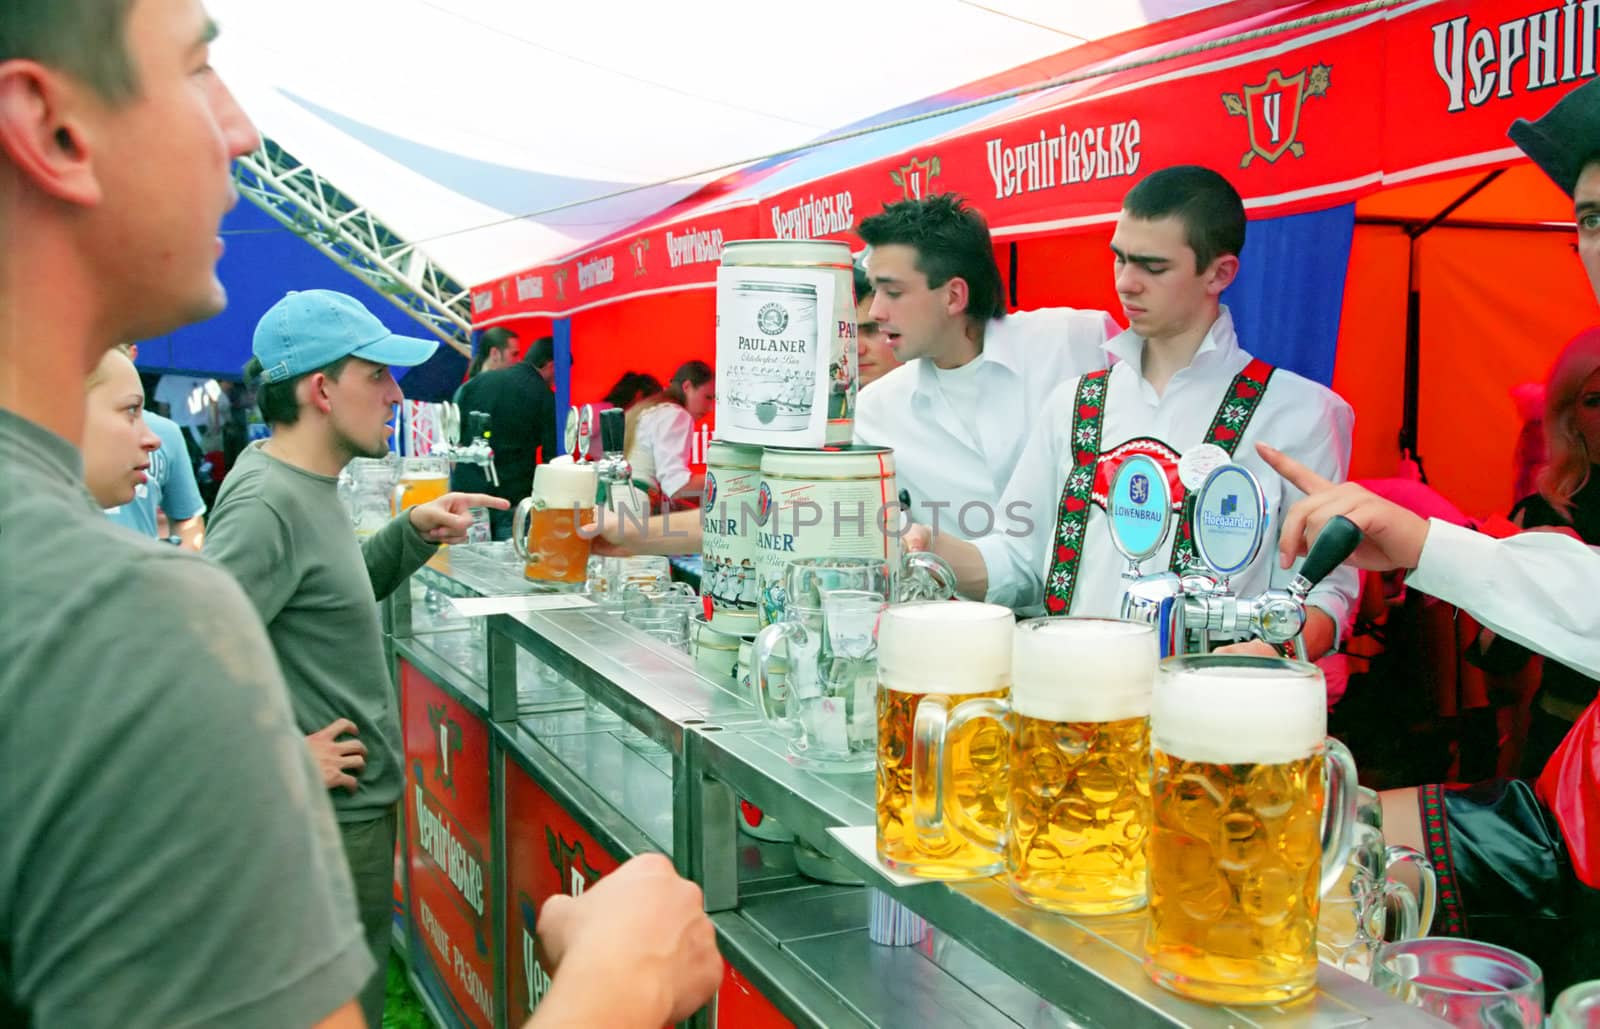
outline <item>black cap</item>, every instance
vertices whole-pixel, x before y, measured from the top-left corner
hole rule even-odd
[[[1533,161],[1570,197],[1574,194],[1577,182],[1585,166],[1600,156],[1600,80],[1593,80],[1569,93],[1537,121],[1517,119],[1507,133],[1521,150]]]

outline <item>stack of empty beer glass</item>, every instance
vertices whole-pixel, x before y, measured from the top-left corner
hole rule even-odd
[[[623,620],[649,636],[674,648],[687,652],[689,641],[689,625],[700,602],[693,590],[684,583],[671,583],[647,586],[629,582],[623,589]]]

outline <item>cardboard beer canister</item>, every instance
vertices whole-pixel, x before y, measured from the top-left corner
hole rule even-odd
[[[711,626],[721,631],[736,634],[754,633],[758,628],[758,604],[756,526],[762,453],[761,447],[724,442],[715,439],[706,450],[706,473],[701,512],[703,524],[701,595],[711,599]]]
[[[851,253],[846,243],[809,241],[755,240],[726,243],[717,276],[717,435],[723,442],[801,448],[849,444],[853,437],[853,416],[857,387],[858,353]]]
[[[876,557],[897,568],[901,552],[899,531],[901,518],[891,449],[865,446],[822,450],[766,449],[763,455],[755,537],[758,552],[759,620],[763,627],[781,618],[784,605],[783,580],[786,564],[798,558],[847,557]]]

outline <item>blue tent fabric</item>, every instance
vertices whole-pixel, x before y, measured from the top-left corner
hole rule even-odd
[[[139,342],[138,367],[146,373],[174,373],[238,381],[249,358],[254,328],[261,315],[290,290],[321,288],[340,291],[356,297],[391,330],[402,335],[424,337],[427,333],[414,319],[251,203],[241,202],[224,220],[222,232],[227,248],[217,270],[229,296],[226,310],[214,318],[161,337]],[[451,348],[441,345],[440,354],[407,375],[409,393],[411,376],[418,376],[417,385],[433,382],[430,365],[454,363],[454,386],[465,372],[465,360]],[[447,378],[448,368],[437,373]],[[396,369],[397,378],[407,370]]]
[[[1353,237],[1355,209],[1353,204],[1330,209],[1249,222],[1238,278],[1221,297],[1232,312],[1241,346],[1255,356],[1324,385],[1332,386],[1345,283]]]

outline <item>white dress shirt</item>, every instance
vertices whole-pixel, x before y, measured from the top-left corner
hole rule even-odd
[[[1417,567],[1407,578],[1407,585],[1460,608],[1496,633],[1594,678],[1600,678],[1600,601],[1595,598],[1600,582],[1600,551],[1560,533],[1530,532],[1499,540],[1433,518]]]
[[[940,376],[927,358],[910,361],[869,385],[858,395],[853,438],[857,444],[892,447],[897,485],[911,495],[912,520],[967,539],[986,530],[984,511],[994,509],[1050,392],[1061,382],[1105,366],[1104,342],[1122,330],[1106,312],[1054,308],[1014,313],[987,323],[977,367],[960,378],[960,387],[941,388]],[[964,404],[972,409],[958,412],[951,405],[952,392]],[[964,505],[982,504],[961,518]]]
[[[1232,458],[1259,478],[1268,502],[1269,522],[1265,542],[1253,563],[1230,579],[1234,593],[1245,596],[1288,584],[1297,569],[1279,569],[1276,540],[1284,511],[1303,495],[1260,460],[1254,442],[1265,441],[1334,482],[1347,478],[1353,417],[1351,406],[1327,388],[1284,370],[1276,370]],[[1001,519],[997,532],[974,541],[984,557],[989,583],[987,599],[1029,614],[1042,610],[1045,583],[1053,561],[1056,517],[1065,480],[1074,469],[1074,449],[1070,445],[1077,380],[1055,390],[1000,502]],[[1142,376],[1143,339],[1129,330],[1104,346],[1116,360],[1108,376],[1101,446],[1102,456],[1132,439],[1154,439],[1179,457],[1203,441],[1232,378],[1253,360],[1238,344],[1230,314],[1225,306],[1188,366],[1174,374],[1163,396]],[[1110,541],[1102,496],[1092,502],[1070,613],[1076,615],[1117,616],[1125,586],[1121,575],[1128,564]],[[1314,589],[1308,600],[1333,618],[1337,635],[1343,633],[1358,593],[1357,571],[1341,566]],[[1159,555],[1143,563],[1145,574],[1166,570],[1177,531],[1175,525]],[[1033,523],[1030,532],[1014,517],[1023,514]]]
[[[662,402],[644,410],[638,417],[633,445],[626,455],[636,478],[656,482],[663,494],[671,497],[692,478],[689,465],[693,420],[687,409],[674,402]]]

